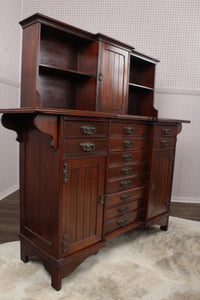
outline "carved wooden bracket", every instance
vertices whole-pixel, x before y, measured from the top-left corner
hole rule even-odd
[[[17,134],[16,140],[21,143],[23,142],[24,136],[24,128],[22,122],[22,120],[24,120],[23,116],[19,114],[6,114],[5,112],[2,116],[1,121],[2,125],[6,128],[15,131]]]
[[[46,115],[38,114],[34,119],[34,124],[37,129],[42,132],[52,137],[52,141],[50,145],[54,148],[57,149],[58,145],[58,133],[57,135],[58,127],[58,123],[57,116],[55,115]]]
[[[178,123],[177,126],[177,136],[182,130],[182,123]]]

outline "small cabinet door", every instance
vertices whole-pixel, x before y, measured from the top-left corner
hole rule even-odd
[[[128,91],[128,51],[119,48],[105,43],[101,41],[100,66],[99,65],[98,83],[98,98],[97,111],[119,113],[125,113]]]
[[[173,149],[167,149],[165,150],[156,150],[153,152],[152,167],[151,171],[149,191],[147,207],[147,219],[150,219],[159,215],[163,213],[168,212],[170,203],[172,183],[173,174],[174,154]]]
[[[105,161],[105,157],[96,157],[94,158],[87,158],[66,160],[64,164],[62,204],[62,250],[63,256],[65,256],[96,243],[102,240],[103,212],[103,203],[104,181]]]

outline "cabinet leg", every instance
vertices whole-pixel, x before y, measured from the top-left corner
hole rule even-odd
[[[21,243],[20,251],[21,259],[24,263],[25,263],[29,262],[29,258],[27,254],[26,255],[26,250],[22,242]]]
[[[51,276],[51,285],[55,290],[59,291],[61,288],[61,270],[57,268],[53,268],[53,270]]]
[[[167,231],[168,229],[168,225],[169,217],[167,217],[166,223],[161,225],[160,228],[160,230]]]

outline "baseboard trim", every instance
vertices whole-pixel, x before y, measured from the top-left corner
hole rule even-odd
[[[2,192],[0,192],[0,200],[4,199],[5,198],[11,194],[19,189],[19,185],[13,185],[13,186]]]
[[[189,203],[200,204],[200,198],[192,197],[179,197],[173,196],[171,200],[172,202],[185,203]]]

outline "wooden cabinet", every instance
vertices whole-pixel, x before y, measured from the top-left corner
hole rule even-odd
[[[158,61],[135,51],[133,47],[101,34],[93,34],[39,14],[36,14],[20,22],[23,28],[22,80],[21,91],[21,109],[1,110],[3,127],[17,131],[17,139],[20,143],[20,229],[21,259],[25,262],[37,255],[52,276],[52,286],[58,291],[61,287],[61,279],[71,273],[82,261],[105,245],[108,239],[139,226],[161,225],[161,229],[167,229],[169,212],[176,141],[176,136],[181,130],[181,123],[187,121],[159,119],[153,105],[155,65]]]

